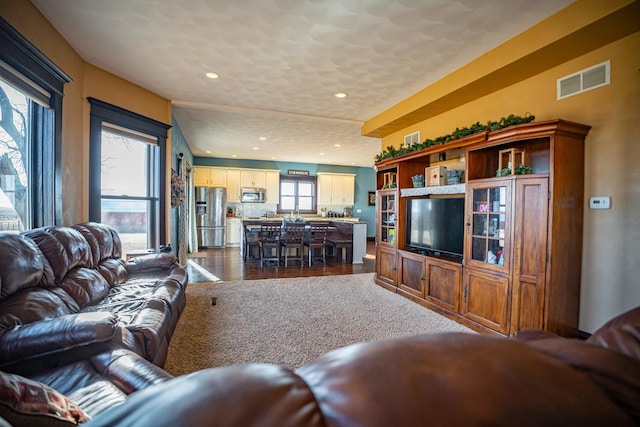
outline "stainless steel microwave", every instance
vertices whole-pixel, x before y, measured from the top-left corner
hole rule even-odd
[[[262,188],[241,188],[241,203],[265,203],[266,199],[266,189]]]

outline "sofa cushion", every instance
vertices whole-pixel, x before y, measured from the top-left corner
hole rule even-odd
[[[0,300],[0,331],[20,325],[32,323],[42,320],[46,320],[76,312],[78,308],[74,301],[64,292],[58,289],[52,288],[45,288],[31,287],[15,293],[9,297]]]
[[[0,296],[4,297],[13,294],[19,290],[37,285],[42,278],[44,266],[37,247],[31,242],[18,235],[1,233],[0,238]]]
[[[622,314],[612,319],[606,323],[587,339],[588,342],[622,353],[635,359],[640,361],[640,306]]]
[[[57,282],[61,281],[70,270],[77,266],[84,267],[93,267],[92,257],[90,248],[83,236],[76,230],[69,227],[58,226],[41,228],[23,232],[22,234],[35,242],[53,270],[54,277]]]
[[[78,405],[63,395],[43,384],[17,375],[0,372],[0,415],[14,426],[27,426],[31,425],[46,426],[57,426],[74,425],[91,419]]]
[[[0,336],[0,366],[17,363],[36,356],[47,355],[97,343],[108,342],[116,335],[117,325],[117,319],[115,315],[105,312],[83,313],[60,316],[50,320],[35,322],[11,329],[5,330]]]

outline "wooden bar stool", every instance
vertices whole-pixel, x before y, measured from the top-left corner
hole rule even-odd
[[[333,248],[333,252],[337,262],[338,261],[342,262],[346,259],[347,263],[353,263],[353,244],[352,240],[341,239],[337,238],[330,238],[332,239],[327,239],[326,243],[327,247]],[[343,253],[343,249],[347,253],[345,254]]]
[[[280,259],[280,245],[281,225],[272,223],[263,223],[261,225],[259,241],[258,241],[260,252],[260,266],[263,267],[265,261],[275,261],[277,267]]]

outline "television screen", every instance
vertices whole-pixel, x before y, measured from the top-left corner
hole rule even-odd
[[[419,249],[423,249],[433,255],[444,254],[462,257],[464,238],[464,198],[425,198],[421,199],[407,199],[406,243],[410,246]]]

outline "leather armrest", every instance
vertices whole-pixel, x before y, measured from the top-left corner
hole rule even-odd
[[[172,253],[159,253],[157,254],[152,254],[136,257],[126,261],[125,266],[126,269],[133,272],[148,269],[167,268],[172,266],[178,260]]]
[[[115,336],[117,329],[117,319],[114,314],[103,312],[80,313],[61,316],[50,320],[41,321],[19,326],[5,331],[0,337],[0,367],[9,364],[19,362],[24,359],[63,351],[81,346],[109,341]]]

